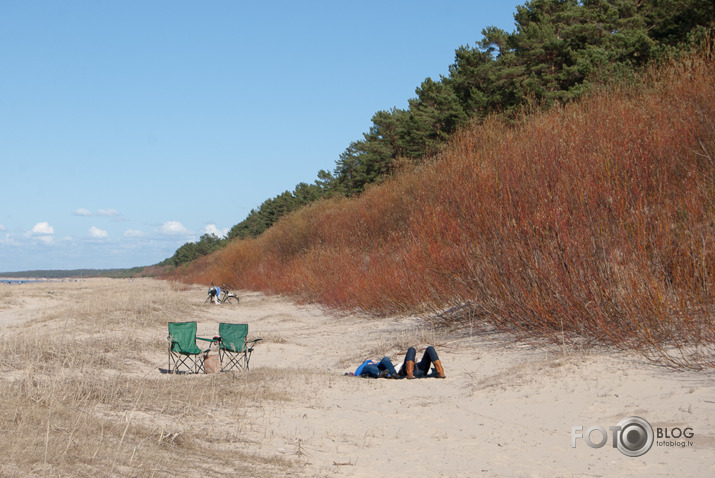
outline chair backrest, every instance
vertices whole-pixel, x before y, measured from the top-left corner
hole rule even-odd
[[[233,352],[244,352],[246,348],[245,343],[248,331],[248,324],[242,324],[220,323],[219,326],[219,334],[221,337],[221,348]]]
[[[171,347],[172,351],[179,353],[197,353],[198,348],[196,345],[197,323],[194,321],[190,322],[168,322],[168,329],[172,342]]]

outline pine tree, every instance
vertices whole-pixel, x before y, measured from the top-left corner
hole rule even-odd
[[[416,89],[417,97],[409,100],[409,109],[407,137],[407,143],[404,153],[406,157],[418,160],[422,157],[434,153],[440,145],[444,144],[448,137],[458,129],[468,118],[456,94],[449,84],[442,81],[436,82],[428,78]]]

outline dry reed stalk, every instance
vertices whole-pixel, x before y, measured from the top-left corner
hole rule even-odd
[[[360,198],[322,201],[284,218],[256,240],[233,242],[229,247],[180,271],[185,281],[228,280],[243,288],[286,294],[338,308],[360,310],[375,314],[419,313],[468,303],[475,311],[453,318],[452,325],[470,322],[475,314],[504,331],[528,337],[544,337],[562,344],[592,342],[633,349],[670,366],[714,367],[715,251],[715,120],[715,67],[711,56],[702,53],[647,74],[644,83],[597,92],[580,102],[527,116],[511,127],[494,118],[461,131],[435,162],[408,171],[366,191]]]

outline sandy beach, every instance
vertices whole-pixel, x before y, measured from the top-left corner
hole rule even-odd
[[[445,331],[434,330],[426,318],[412,317],[377,319],[356,314],[342,314],[254,292],[238,291],[240,305],[204,305],[207,287],[183,287],[159,281],[93,279],[75,283],[0,285],[0,326],[2,330],[0,361],[0,397],[4,401],[0,424],[9,444],[0,456],[0,476],[166,476],[180,471],[186,476],[234,476],[241,471],[251,476],[447,476],[715,476],[715,375],[711,372],[676,371],[645,362],[641,357],[608,350],[576,350],[522,343],[508,336],[486,331],[477,324],[469,330]],[[166,338],[168,320],[196,320],[200,337],[215,336],[220,322],[248,323],[250,338],[264,338],[254,349],[250,372],[171,376],[160,371],[167,367]],[[365,379],[345,375],[366,359],[387,356],[400,363],[408,346],[417,347],[418,359],[427,345],[435,345],[448,378],[411,380]],[[631,458],[613,446],[613,427],[628,417],[642,417],[652,428],[653,446],[643,455]],[[76,363],[55,354],[56,367],[32,360],[33,338],[47,336],[87,351],[86,361]],[[132,387],[115,401],[92,391],[92,382]],[[159,406],[150,394],[157,387],[157,397],[174,394],[173,400]],[[201,397],[181,408],[185,389]],[[114,440],[106,450],[98,445],[93,457],[82,449]],[[87,387],[88,393],[72,395],[71,388]],[[591,447],[583,437],[594,427],[588,441],[602,447]],[[233,389],[241,400],[230,401]]]

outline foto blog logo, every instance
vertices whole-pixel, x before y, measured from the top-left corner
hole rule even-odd
[[[620,451],[625,455],[631,457],[637,457],[642,455],[649,451],[653,444],[654,440],[654,434],[651,426],[645,419],[638,417],[633,416],[622,419],[616,426],[609,426],[609,429],[612,433],[612,446]],[[608,433],[602,426],[593,426],[587,429],[584,435],[582,426],[572,426],[572,448],[576,448],[576,439],[584,439],[588,445],[593,448],[601,448],[608,442]],[[591,439],[597,437],[595,441]]]
[[[692,427],[681,428],[677,427],[669,428],[657,428],[655,435],[652,427],[644,418],[633,416],[622,419],[616,426],[609,426],[612,436],[612,446],[631,458],[641,456],[648,452],[655,442],[659,446],[684,448],[693,446],[693,441],[688,440],[694,437],[694,432]],[[577,439],[583,439],[591,448],[602,448],[608,441],[608,432],[602,426],[593,426],[587,429],[584,434],[582,426],[572,426],[571,445],[575,449]]]

